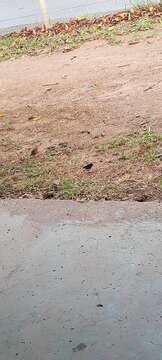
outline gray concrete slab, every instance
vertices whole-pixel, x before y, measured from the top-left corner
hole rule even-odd
[[[46,0],[47,5],[50,19],[54,20],[83,15],[98,13],[106,11],[114,11],[125,7],[129,3],[130,5],[130,0],[91,0],[87,1],[83,0],[62,0],[64,1],[56,0]],[[1,0],[0,5],[0,28],[7,27],[15,26],[25,24],[35,23],[42,20],[40,8],[39,4],[39,0]]]
[[[82,204],[70,202],[26,200],[0,201],[0,360],[69,360],[73,359],[102,360],[162,360],[162,354],[162,203],[128,203],[108,202],[95,203],[91,202]]]

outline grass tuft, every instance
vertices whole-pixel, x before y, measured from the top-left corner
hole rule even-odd
[[[109,138],[107,142],[100,145],[99,150],[100,152],[105,154],[113,149],[117,150],[113,154],[118,156],[120,160],[125,161],[129,160],[130,161],[136,161],[140,160],[147,161],[155,161],[158,157],[158,145],[161,143],[162,139],[162,135],[154,132],[150,130],[146,130],[144,133],[140,133],[137,131],[135,131],[129,134],[125,137],[121,137],[110,139]],[[120,147],[120,151],[118,150]]]
[[[61,185],[61,195],[63,198],[64,199],[74,199],[80,195],[84,193],[85,187],[85,183],[77,181],[67,178],[68,179],[64,179],[60,185]]]
[[[142,136],[140,140],[141,144],[143,144],[146,148],[150,148],[155,144],[157,143],[161,136],[156,134],[155,132],[151,131],[146,131],[143,136]]]

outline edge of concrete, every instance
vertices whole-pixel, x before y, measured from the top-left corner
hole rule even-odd
[[[140,203],[138,202],[106,201],[100,201],[96,202],[92,201],[87,201],[83,202],[63,200],[48,200],[26,199],[9,200],[5,199],[6,200],[0,200],[0,217],[6,213],[10,213],[12,216],[17,215],[24,215],[28,220],[40,223],[50,223],[54,222],[57,223],[66,221],[91,222],[98,222],[102,223],[106,222],[110,222],[133,221],[138,219],[138,221],[149,221],[153,219],[158,221],[162,220],[162,202],[157,201]]]

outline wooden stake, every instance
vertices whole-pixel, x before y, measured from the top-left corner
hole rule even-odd
[[[49,18],[48,13],[46,0],[39,0],[40,4],[41,11],[42,13],[43,21],[46,27],[47,29],[49,25]]]

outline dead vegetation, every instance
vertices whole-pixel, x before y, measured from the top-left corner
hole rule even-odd
[[[107,43],[113,45],[122,43],[126,41],[132,44],[141,40],[143,36],[141,33],[151,29],[156,29],[161,22],[162,9],[160,5],[150,4],[143,6],[138,6],[133,8],[129,11],[120,12],[112,16],[106,15],[99,18],[77,18],[70,21],[69,22],[57,23],[46,29],[45,27],[25,28],[21,31],[17,33],[16,32],[6,35],[0,36],[0,60],[4,60],[19,57],[23,55],[36,55],[42,52],[52,53],[52,52],[60,50],[64,52],[70,51],[86,41],[98,39],[103,39],[107,41]]]
[[[8,142],[1,141],[0,147],[10,151],[14,154],[14,160],[1,163],[0,172],[0,197],[27,197],[34,196],[45,199],[49,198],[62,199],[123,199],[135,199],[139,201],[143,201],[151,199],[160,199],[162,182],[161,175],[162,147],[162,135],[149,130],[141,132],[137,130],[123,137],[121,136],[102,141],[97,137],[95,143],[92,141],[92,150],[86,147],[79,149],[77,145],[73,146],[67,143],[54,144],[46,148],[43,153],[39,153],[39,149],[35,147],[24,156],[21,156],[21,146],[14,144],[8,140]],[[93,151],[93,163],[88,163],[80,161],[80,157],[82,150],[86,153]]]

